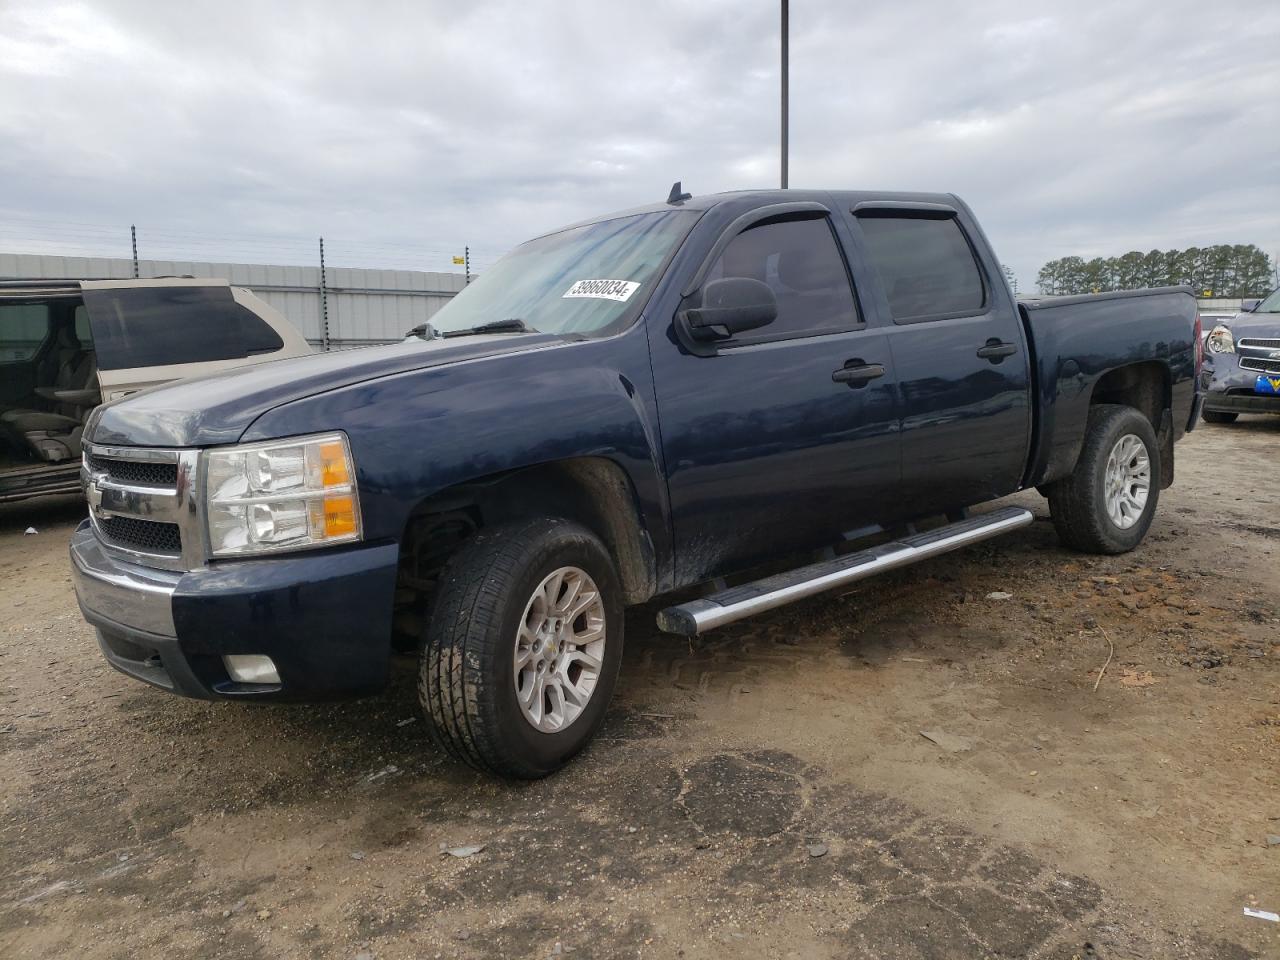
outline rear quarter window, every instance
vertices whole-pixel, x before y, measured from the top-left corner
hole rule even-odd
[[[279,350],[284,344],[274,329],[255,313],[235,302],[230,288],[222,286],[113,288],[85,291],[84,298],[90,317],[99,367],[107,370],[238,359]]]
[[[878,273],[895,323],[903,323],[980,313],[986,305],[986,289],[975,255],[959,223],[952,217],[940,218],[872,215],[858,217],[870,258]]]

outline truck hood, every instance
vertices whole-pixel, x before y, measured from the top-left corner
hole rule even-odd
[[[92,415],[84,435],[93,443],[127,446],[174,447],[205,446],[235,443],[259,416],[281,405],[369,380],[498,355],[539,349],[565,342],[558,336],[539,334],[501,334],[407,342],[268,362],[214,376],[189,379],[152,389],[100,406]]]

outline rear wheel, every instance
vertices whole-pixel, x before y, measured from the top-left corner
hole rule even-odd
[[[1237,420],[1238,414],[1234,412],[1223,412],[1203,410],[1202,416],[1206,423],[1221,424],[1230,424]]]
[[[1154,431],[1146,417],[1134,408],[1120,405],[1097,405],[1091,409],[1082,450],[1071,475],[1050,485],[1048,496],[1054,525],[1063,544],[1089,553],[1116,554],[1134,549],[1145,536],[1154,515],[1159,496],[1160,454]]]
[[[435,743],[452,756],[488,773],[531,780],[559,769],[588,743],[603,720],[621,662],[623,631],[621,592],[612,560],[600,540],[582,526],[562,519],[542,518],[481,530],[451,559],[444,572],[420,651],[418,692]]]

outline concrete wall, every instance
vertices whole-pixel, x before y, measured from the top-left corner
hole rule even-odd
[[[466,284],[464,274],[336,267],[325,270],[330,348],[337,349],[399,340],[409,329],[428,320]],[[281,312],[317,347],[324,339],[319,267],[179,261],[139,260],[139,272],[142,277],[185,276],[226,278],[236,285],[247,287]],[[94,258],[0,253],[0,279],[126,279],[133,276],[132,260],[120,258]]]

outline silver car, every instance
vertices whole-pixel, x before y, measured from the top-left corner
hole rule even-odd
[[[247,290],[218,279],[165,278],[140,280],[41,280],[0,282],[0,501],[78,491],[82,433],[86,418],[97,405],[155,385],[270,360],[311,353],[305,338],[277,311]]]

